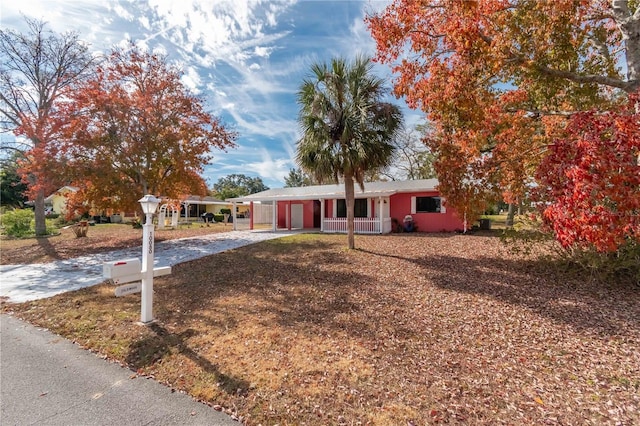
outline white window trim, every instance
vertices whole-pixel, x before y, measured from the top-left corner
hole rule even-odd
[[[445,201],[444,197],[438,196],[424,196],[419,198],[436,198],[440,200],[440,212],[419,212],[422,213],[439,213],[443,214],[446,213],[446,208],[444,205],[444,201]],[[412,195],[411,200],[411,214],[416,214],[417,212],[417,206],[416,208],[417,203],[416,201],[417,197]]]

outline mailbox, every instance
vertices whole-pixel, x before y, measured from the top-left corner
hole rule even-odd
[[[103,278],[111,280],[115,284],[121,284],[141,280],[141,263],[139,259],[135,258],[121,260],[108,262],[103,263]]]

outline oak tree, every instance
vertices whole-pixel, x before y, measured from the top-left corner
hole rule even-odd
[[[434,128],[427,143],[437,157],[436,168],[442,192],[456,209],[477,217],[487,201],[500,198],[512,203],[521,200],[535,183],[535,173],[554,141],[566,137],[570,117],[577,112],[591,110],[614,111],[640,88],[640,4],[632,0],[584,0],[547,2],[535,0],[430,0],[424,1],[396,0],[383,11],[368,17],[367,22],[377,45],[377,60],[391,65],[396,74],[395,93],[406,98],[410,107],[423,109]]]
[[[59,34],[46,30],[46,22],[26,19],[28,32],[22,33],[9,29],[0,29],[0,116],[0,132],[10,132],[19,137],[14,143],[3,144],[2,148],[19,152],[22,166],[19,170],[25,177],[29,185],[29,196],[34,200],[35,214],[35,231],[37,236],[46,234],[44,203],[45,194],[55,188],[56,180],[54,176],[61,166],[55,162],[56,141],[58,136],[58,129],[52,117],[60,101],[73,84],[83,79],[91,71],[94,59],[90,54],[86,45],[79,40],[78,34],[71,32]]]
[[[239,197],[264,191],[269,189],[264,183],[260,177],[252,177],[242,174],[232,174],[221,178],[214,184],[212,194],[217,198],[224,200],[226,199]]]
[[[284,187],[299,187],[310,186],[315,184],[311,176],[305,172],[300,168],[291,168],[288,174],[285,178],[285,183]]]
[[[419,125],[414,128],[410,129],[403,127],[397,133],[393,141],[395,148],[394,156],[391,167],[381,174],[393,180],[405,180],[428,179],[436,177],[434,166],[435,156],[425,145],[423,140],[429,133],[428,127],[424,125]]]
[[[206,185],[200,173],[211,158],[213,149],[224,149],[234,146],[235,133],[227,129],[220,120],[206,111],[202,100],[191,93],[181,80],[181,71],[170,64],[165,56],[144,51],[132,45],[127,49],[114,49],[103,66],[97,70],[95,77],[75,86],[73,94],[60,117],[64,122],[65,137],[62,154],[68,163],[74,185],[81,189],[79,193],[96,209],[115,208],[131,212],[139,207],[137,200],[146,193],[176,199],[193,194],[206,195]]]

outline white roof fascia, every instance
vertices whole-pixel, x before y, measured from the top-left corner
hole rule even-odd
[[[253,194],[255,197],[249,195],[249,196],[227,199],[230,202],[247,202],[256,201],[269,202],[274,200],[279,201],[313,200],[326,199],[343,198],[345,197],[344,192],[327,192],[325,193],[317,193],[296,195],[280,194],[267,195]],[[363,192],[356,190],[355,194],[355,198],[364,198],[387,197],[399,192],[397,191],[367,191]]]
[[[306,200],[344,198],[344,184],[332,184],[328,185],[320,185],[304,187],[271,189],[258,193],[236,198],[226,199],[230,202],[242,202],[259,201],[270,202],[274,200],[281,201]],[[356,184],[355,193],[355,198],[380,197],[385,197],[393,195],[397,193],[418,192],[429,192],[436,191],[436,187],[438,183],[437,179],[428,179],[424,180],[398,181],[376,182],[366,182],[364,193]]]

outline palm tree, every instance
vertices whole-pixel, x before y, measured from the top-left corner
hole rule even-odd
[[[394,152],[393,137],[402,124],[402,114],[397,106],[381,101],[386,92],[383,80],[373,75],[371,59],[366,57],[357,57],[351,64],[341,58],[333,58],[330,64],[318,63],[312,65],[310,78],[304,80],[297,94],[300,107],[299,120],[303,135],[297,145],[296,160],[301,168],[314,176],[317,181],[322,182],[330,179],[337,183],[341,177],[344,181],[347,212],[348,247],[354,249],[354,206],[355,202],[354,183],[358,183],[363,191],[366,171],[385,168],[390,164]]]

